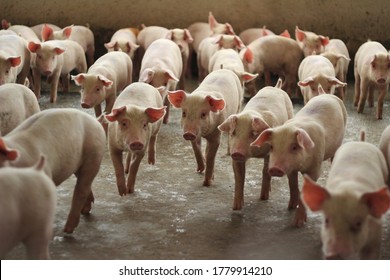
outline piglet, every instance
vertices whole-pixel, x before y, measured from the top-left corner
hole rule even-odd
[[[51,179],[44,172],[45,160],[42,156],[38,163],[33,167],[20,168],[10,167],[5,167],[0,169],[0,223],[1,227],[0,236],[0,258],[3,259],[14,247],[20,243],[24,243],[26,250],[28,259],[50,259],[49,247],[52,237],[56,203],[56,191],[55,186]]]
[[[260,147],[249,145],[266,129],[282,125],[284,122],[293,117],[293,105],[287,93],[280,89],[275,87],[265,87],[258,92],[254,97],[249,100],[242,112],[230,116],[217,128],[220,130],[229,134],[230,154],[232,159],[235,182],[235,192],[234,197],[233,210],[240,210],[244,204],[244,188],[246,164],[247,160],[252,157],[260,158],[264,158],[264,164],[260,199],[267,200],[269,197],[271,178],[268,173],[269,149],[269,145],[264,145]]]
[[[363,113],[364,108],[368,95],[368,103],[369,107],[373,107],[374,103],[374,91],[376,87],[379,91],[377,109],[376,115],[377,119],[382,119],[383,105],[384,99],[389,87],[390,79],[390,55],[384,46],[378,42],[372,41],[368,41],[359,48],[355,56],[354,72],[355,80],[355,85],[354,106],[357,106],[357,113]]]
[[[321,171],[321,166],[323,161],[333,157],[336,151],[342,143],[344,136],[347,114],[343,101],[334,95],[324,94],[313,97],[291,120],[281,126],[274,128],[270,128],[263,131],[260,136],[250,145],[261,146],[267,142],[270,146],[270,156],[268,173],[272,176],[280,177],[287,175],[289,180],[290,196],[289,209],[294,209],[298,206],[293,223],[295,226],[302,226],[306,220],[306,212],[299,197],[298,178],[298,173],[307,174],[315,181],[319,178]]]
[[[33,59],[31,65],[34,81],[34,92],[38,99],[40,98],[41,90],[41,75],[47,76],[51,85],[50,88],[50,102],[56,102],[59,79],[61,77],[63,84],[64,92],[68,92],[69,82],[69,74],[72,70],[76,70],[81,73],[87,72],[87,65],[83,48],[76,42],[69,40],[52,40],[39,44],[33,42],[29,42],[28,47],[31,52],[36,54]]]
[[[221,131],[217,127],[223,123],[226,118],[233,114],[237,114],[240,110],[243,96],[243,89],[239,79],[235,73],[229,70],[222,69],[213,72],[206,76],[202,83],[190,95],[181,90],[168,92],[168,99],[174,107],[182,109],[182,115],[181,122],[183,129],[183,138],[191,142],[197,163],[197,172],[203,172],[205,169],[205,164],[201,149],[201,137],[207,139],[206,156],[206,168],[203,184],[205,186],[211,186],[214,176],[214,171],[215,157],[220,143]]]
[[[324,50],[325,46],[329,43],[329,37],[326,37],[322,35],[319,35],[313,32],[300,30],[298,26],[296,26],[295,33],[295,38],[303,52],[305,57],[314,54],[320,54],[325,51]]]
[[[106,138],[104,130],[99,122],[91,116],[79,110],[68,109],[48,109],[35,114],[27,119],[7,135],[0,139],[0,166],[26,167],[32,166],[43,154],[47,160],[44,170],[57,186],[74,174],[77,178],[70,211],[64,229],[65,233],[72,233],[79,223],[81,213],[89,213],[94,199],[91,188],[92,183],[99,170],[106,146]]]
[[[155,156],[157,136],[161,126],[163,117],[166,111],[161,94],[157,89],[147,83],[134,82],[123,90],[116,100],[111,114],[105,115],[106,120],[109,121],[108,130],[108,143],[111,159],[113,163],[115,171],[118,191],[121,196],[134,192],[136,178],[140,163],[144,156],[147,148],[148,150],[148,163],[155,165]],[[123,165],[123,154],[124,150],[128,152],[131,160],[129,173],[126,184],[125,173],[125,169]]]
[[[255,40],[261,37],[267,36],[270,35],[275,35],[275,33],[270,30],[266,28],[266,26],[261,27],[263,28],[250,28],[243,31],[239,34],[239,36],[242,41],[244,45],[248,45]]]
[[[81,107],[86,108],[94,108],[96,117],[99,117],[102,113],[101,103],[105,101],[106,105],[103,113],[106,114],[110,113],[113,107],[117,94],[132,82],[132,70],[133,66],[130,58],[125,52],[109,52],[102,56],[89,68],[87,73],[82,73],[72,77],[76,84],[76,85],[81,86]]]
[[[132,28],[124,28],[117,30],[112,36],[110,42],[104,44],[104,45],[108,52],[116,51],[120,51],[126,53],[133,61],[134,59],[136,50],[140,47],[137,43],[137,37]]]
[[[330,61],[326,57],[319,55],[313,55],[305,57],[301,63],[298,70],[298,76],[300,80],[298,84],[300,87],[304,100],[304,105],[313,97],[319,94],[318,90],[318,86],[321,85],[325,92],[330,94],[334,94],[336,87],[344,87],[347,83],[342,82],[335,77],[336,75],[334,67]]]
[[[388,173],[387,165],[383,155],[379,149],[372,144],[363,142],[349,142],[340,146],[335,155],[328,175],[328,179],[324,188],[317,184],[306,174],[305,178],[301,198],[306,207],[314,212],[319,211],[323,213],[323,220],[321,229],[322,251],[326,259],[379,259],[380,255],[381,233],[382,229],[381,218],[390,207],[390,193],[386,184]]]
[[[26,119],[32,115],[40,111],[40,108],[37,100],[33,92],[27,87],[23,85],[16,84],[10,83],[12,84],[5,84],[0,86],[0,136],[6,135]]]

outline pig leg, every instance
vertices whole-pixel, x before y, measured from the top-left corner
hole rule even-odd
[[[157,135],[152,135],[149,142],[148,151],[148,164],[150,164],[154,165],[155,163],[155,157],[156,143]]]
[[[127,153],[126,159],[125,170],[125,174],[128,174],[129,173],[131,158],[131,153],[129,153],[131,152]]]
[[[94,107],[95,116],[98,117],[102,115],[102,111],[101,104],[99,104],[95,106]],[[110,113],[109,111],[108,113]]]
[[[361,84],[360,94],[360,98],[359,100],[357,112],[359,113],[363,113],[364,107],[367,99],[368,87],[368,81],[366,79],[362,79]]]
[[[245,172],[245,161],[237,161],[233,160],[232,162],[235,180],[235,189],[233,206],[233,210],[241,210],[244,204],[244,192]]]
[[[126,195],[127,191],[126,187],[126,183],[124,170],[123,161],[123,151],[110,147],[110,153],[114,168],[116,177],[118,191],[120,196]],[[128,157],[130,156],[129,154]]]
[[[52,232],[51,226],[52,227],[51,223],[47,230],[43,232],[36,232],[33,236],[26,238],[28,239],[24,241],[24,243],[26,247],[27,255],[28,259],[34,259],[39,260],[50,259],[49,248],[49,244],[51,240],[52,236],[51,232]]]
[[[94,203],[94,196],[92,190],[88,197],[81,212],[82,214],[86,214],[90,213],[90,212],[92,208],[92,203]]]
[[[289,186],[290,192],[290,198],[289,202],[288,207],[289,210],[296,209],[299,203],[299,194],[298,177],[298,173],[299,172],[295,171],[288,175]]]
[[[383,105],[385,96],[388,90],[388,85],[379,88],[379,92],[377,108],[377,120],[382,119]]]
[[[200,137],[193,141],[191,141],[191,143],[194,153],[197,163],[197,171],[198,173],[202,173],[204,171],[205,167],[204,160],[201,149],[201,139]]]
[[[69,73],[63,75],[61,75],[61,78],[63,93],[69,93],[70,84],[70,80]]]
[[[369,86],[368,89],[368,105],[371,109],[374,105],[374,93],[375,87],[371,86]]]
[[[271,73],[272,72],[266,71],[265,70],[264,75],[265,85],[268,86],[272,86]]]
[[[167,97],[165,97],[164,100],[164,106],[166,106],[166,114],[164,115],[163,122],[165,124],[167,124],[169,120],[169,119],[170,103]]]
[[[269,155],[267,155],[264,159],[264,164],[262,172],[262,183],[260,197],[261,200],[267,200],[269,199],[269,195],[271,188],[271,177],[268,172],[269,164]]]
[[[307,220],[307,216],[305,207],[302,202],[300,198],[299,201],[298,208],[296,209],[295,216],[293,222],[293,226],[300,227],[302,227]]]
[[[134,190],[136,178],[140,164],[144,156],[144,151],[141,152],[132,154],[131,159],[128,177],[127,185],[128,193],[134,193]]]
[[[40,99],[41,93],[41,74],[37,69],[33,69],[32,72],[33,72],[34,86],[34,92],[38,100]]]
[[[361,82],[360,76],[357,73],[355,69],[355,90],[354,99],[353,103],[355,107],[357,107],[360,99],[360,88],[361,90],[360,86]]]
[[[52,77],[51,76],[50,93],[50,101],[51,103],[55,103],[57,99],[57,94],[59,79],[59,73],[54,73]]]
[[[203,186],[211,186],[213,179],[215,160],[216,155],[220,142],[221,132],[218,130],[210,135],[207,139],[206,154],[206,168],[204,182],[203,181]]]

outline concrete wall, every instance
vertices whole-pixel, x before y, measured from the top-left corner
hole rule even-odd
[[[116,29],[123,27],[137,26],[142,23],[149,25],[161,25],[169,28],[180,27],[186,27],[197,21],[207,21],[209,11],[212,11],[218,21],[231,23],[237,33],[249,27],[261,27],[265,25],[276,33],[288,29],[293,36],[296,24],[303,30],[310,30],[323,35],[327,35],[333,38],[339,38],[346,42],[352,56],[361,43],[365,42],[368,38],[382,42],[386,47],[390,49],[390,6],[386,0],[371,1],[367,0],[296,0],[292,1],[270,0],[125,0],[0,0],[0,17],[7,19],[14,24],[33,25],[44,22],[48,22],[63,26],[74,24],[90,24],[91,28],[95,32],[97,49],[102,49],[103,43],[108,40]]]

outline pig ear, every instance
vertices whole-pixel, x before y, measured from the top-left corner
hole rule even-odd
[[[43,41],[47,41],[54,36],[53,35],[53,29],[49,26],[46,24],[44,24],[44,25],[41,32],[41,36]]]
[[[208,96],[205,97],[205,101],[210,105],[210,108],[212,112],[217,112],[223,110],[225,106],[225,102],[224,99],[222,99],[214,98],[208,95]]]
[[[85,79],[85,75],[83,74],[79,74],[75,76],[73,75],[71,75],[71,79],[75,81],[75,83],[77,86],[81,86],[83,83]]]
[[[181,90],[176,90],[178,91],[168,91],[168,93],[167,97],[170,103],[176,108],[181,108],[183,102],[186,98],[186,94],[185,91]]]
[[[249,82],[253,80],[258,77],[258,74],[253,74],[246,72],[244,72],[238,75],[240,76],[242,81],[245,82]],[[221,68],[222,70],[222,67]]]
[[[225,23],[225,26],[227,35],[235,35],[234,29],[233,28],[231,24],[227,23]]]
[[[211,30],[215,30],[214,29],[218,24],[217,20],[216,20],[211,11],[209,13],[209,19],[208,17],[209,25]]]
[[[12,67],[16,67],[20,65],[21,61],[21,57],[19,56],[17,57],[11,57],[7,59],[10,63]]]
[[[298,83],[298,85],[304,87],[308,86],[314,82],[314,81],[313,77],[309,77],[305,79],[306,80],[300,81]]]
[[[250,48],[247,48],[245,51],[244,56],[244,60],[248,63],[250,64],[253,63],[254,59],[254,55]]]
[[[64,49],[57,47],[55,49],[54,47],[54,52],[58,55],[59,55],[65,52],[65,49]]]
[[[28,48],[31,52],[36,53],[37,51],[37,50],[41,48],[41,44],[37,43],[31,41],[31,42],[28,43]]]
[[[301,198],[302,202],[306,205],[307,208],[314,212],[321,210],[324,202],[331,197],[328,191],[317,184],[306,174],[304,176],[304,182],[303,187],[301,193]]]
[[[0,138],[0,154],[2,154],[6,156],[7,160],[12,161],[17,159],[19,155],[18,150],[13,149],[9,149],[6,145],[3,139],[4,138]]]
[[[301,148],[310,149],[314,148],[315,144],[314,143],[307,132],[303,129],[298,129],[296,133],[296,137],[297,137],[298,144]]]
[[[138,45],[133,42],[128,42],[127,44],[129,49],[131,50],[135,50],[134,51],[138,49],[140,46],[141,45]]]
[[[46,158],[45,157],[42,153],[40,156],[39,162],[38,160],[37,164],[34,167],[34,169],[38,171],[42,171],[44,169],[45,165]]]
[[[295,31],[295,36],[297,41],[301,42],[305,39],[306,35],[305,32],[304,32],[297,27],[299,26],[296,26]]]
[[[109,43],[105,43],[104,45],[106,49],[108,49],[115,48],[115,47],[117,44],[117,42],[107,42]]]
[[[113,83],[113,81],[109,80],[109,79],[102,75],[97,75],[97,79],[103,83],[103,87],[104,86],[108,88],[110,88]]]
[[[283,84],[283,80],[280,78],[279,78],[275,86],[275,88],[277,88],[281,89]]]
[[[273,130],[270,128],[265,130],[264,130],[255,141],[250,144],[250,146],[256,146],[260,147],[261,146],[265,143],[269,143],[271,141],[272,137]]]
[[[176,77],[174,73],[170,70],[168,69],[169,70],[165,70],[165,75],[168,80],[171,79],[177,81],[179,81],[179,78]]]
[[[191,43],[192,43],[194,39],[193,38],[191,35],[190,31],[188,29],[184,29],[184,38],[186,42]]]
[[[109,122],[113,122],[118,120],[118,117],[122,114],[126,112],[126,106],[124,106],[119,108],[113,109],[111,113],[104,116]]]
[[[287,38],[291,38],[291,36],[288,30],[286,29],[278,36],[281,36]]]
[[[270,127],[267,122],[262,119],[258,117],[254,117],[252,120],[252,128],[254,131],[259,133],[269,128],[271,128]]]
[[[327,37],[320,35],[319,37],[321,41],[321,43],[324,47],[325,46],[329,44],[329,37]]]
[[[230,115],[223,123],[218,126],[218,129],[222,132],[229,132],[235,129],[237,121],[237,117],[234,113],[233,115]]]
[[[245,46],[241,39],[240,40],[239,36],[235,35],[234,38],[235,43],[238,49],[246,48],[245,47]]]
[[[390,207],[390,194],[387,186],[386,186],[375,192],[367,193],[362,196],[360,200],[362,203],[366,204],[369,209],[371,215],[375,217],[376,218],[380,218]]]
[[[342,82],[336,78],[334,77],[330,77],[329,76],[328,81],[331,85],[335,85],[337,87],[343,87],[347,85],[347,83]]]
[[[140,76],[139,80],[140,82],[149,83],[151,82],[153,78],[155,73],[151,68],[148,68],[143,71],[143,72]]]
[[[166,106],[165,106],[161,108],[154,108],[150,107],[145,110],[145,114],[146,113],[148,117],[150,122],[153,123],[161,119],[166,113]]]
[[[63,35],[68,39],[70,36],[72,32],[73,25],[66,27],[63,29],[62,30]]]

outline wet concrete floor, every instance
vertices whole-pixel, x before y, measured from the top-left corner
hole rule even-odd
[[[190,143],[183,139],[180,124],[181,110],[172,109],[169,124],[163,126],[157,139],[157,157],[155,166],[148,165],[145,156],[139,170],[134,194],[122,198],[118,195],[113,167],[107,149],[102,163],[100,172],[94,181],[93,188],[95,200],[91,214],[82,216],[80,223],[73,234],[66,234],[62,232],[70,206],[75,180],[74,175],[57,188],[58,204],[54,229],[54,236],[50,249],[51,259],[139,259],[244,259],[301,260],[321,259],[320,214],[309,213],[306,225],[301,228],[290,226],[295,212],[287,210],[289,192],[286,178],[273,178],[270,199],[266,201],[259,201],[262,164],[262,159],[250,159],[247,163],[247,172],[245,186],[245,207],[240,211],[232,211],[234,180],[230,157],[226,156],[227,145],[225,136],[217,153],[214,185],[210,187],[202,187],[203,175],[196,173],[196,164]],[[354,82],[350,81],[345,103],[348,111],[348,121],[345,141],[358,140],[360,131],[363,127],[366,131],[366,141],[377,144],[384,128],[390,124],[390,100],[385,101],[383,120],[378,121],[375,117],[375,108],[366,108],[364,114],[357,114],[352,104]],[[69,94],[59,93],[57,104],[49,105],[49,94],[45,92],[40,102],[42,109],[54,107],[72,107],[80,109],[78,88],[73,85]],[[390,212],[383,219],[384,226],[381,259],[390,259]],[[18,246],[8,255],[6,259],[26,259],[23,246]],[[330,164],[324,161],[320,184],[325,184]],[[189,82],[187,89],[192,90],[195,86],[195,82]],[[294,104],[295,111],[299,110],[303,105]],[[93,115],[93,109],[85,111]]]

